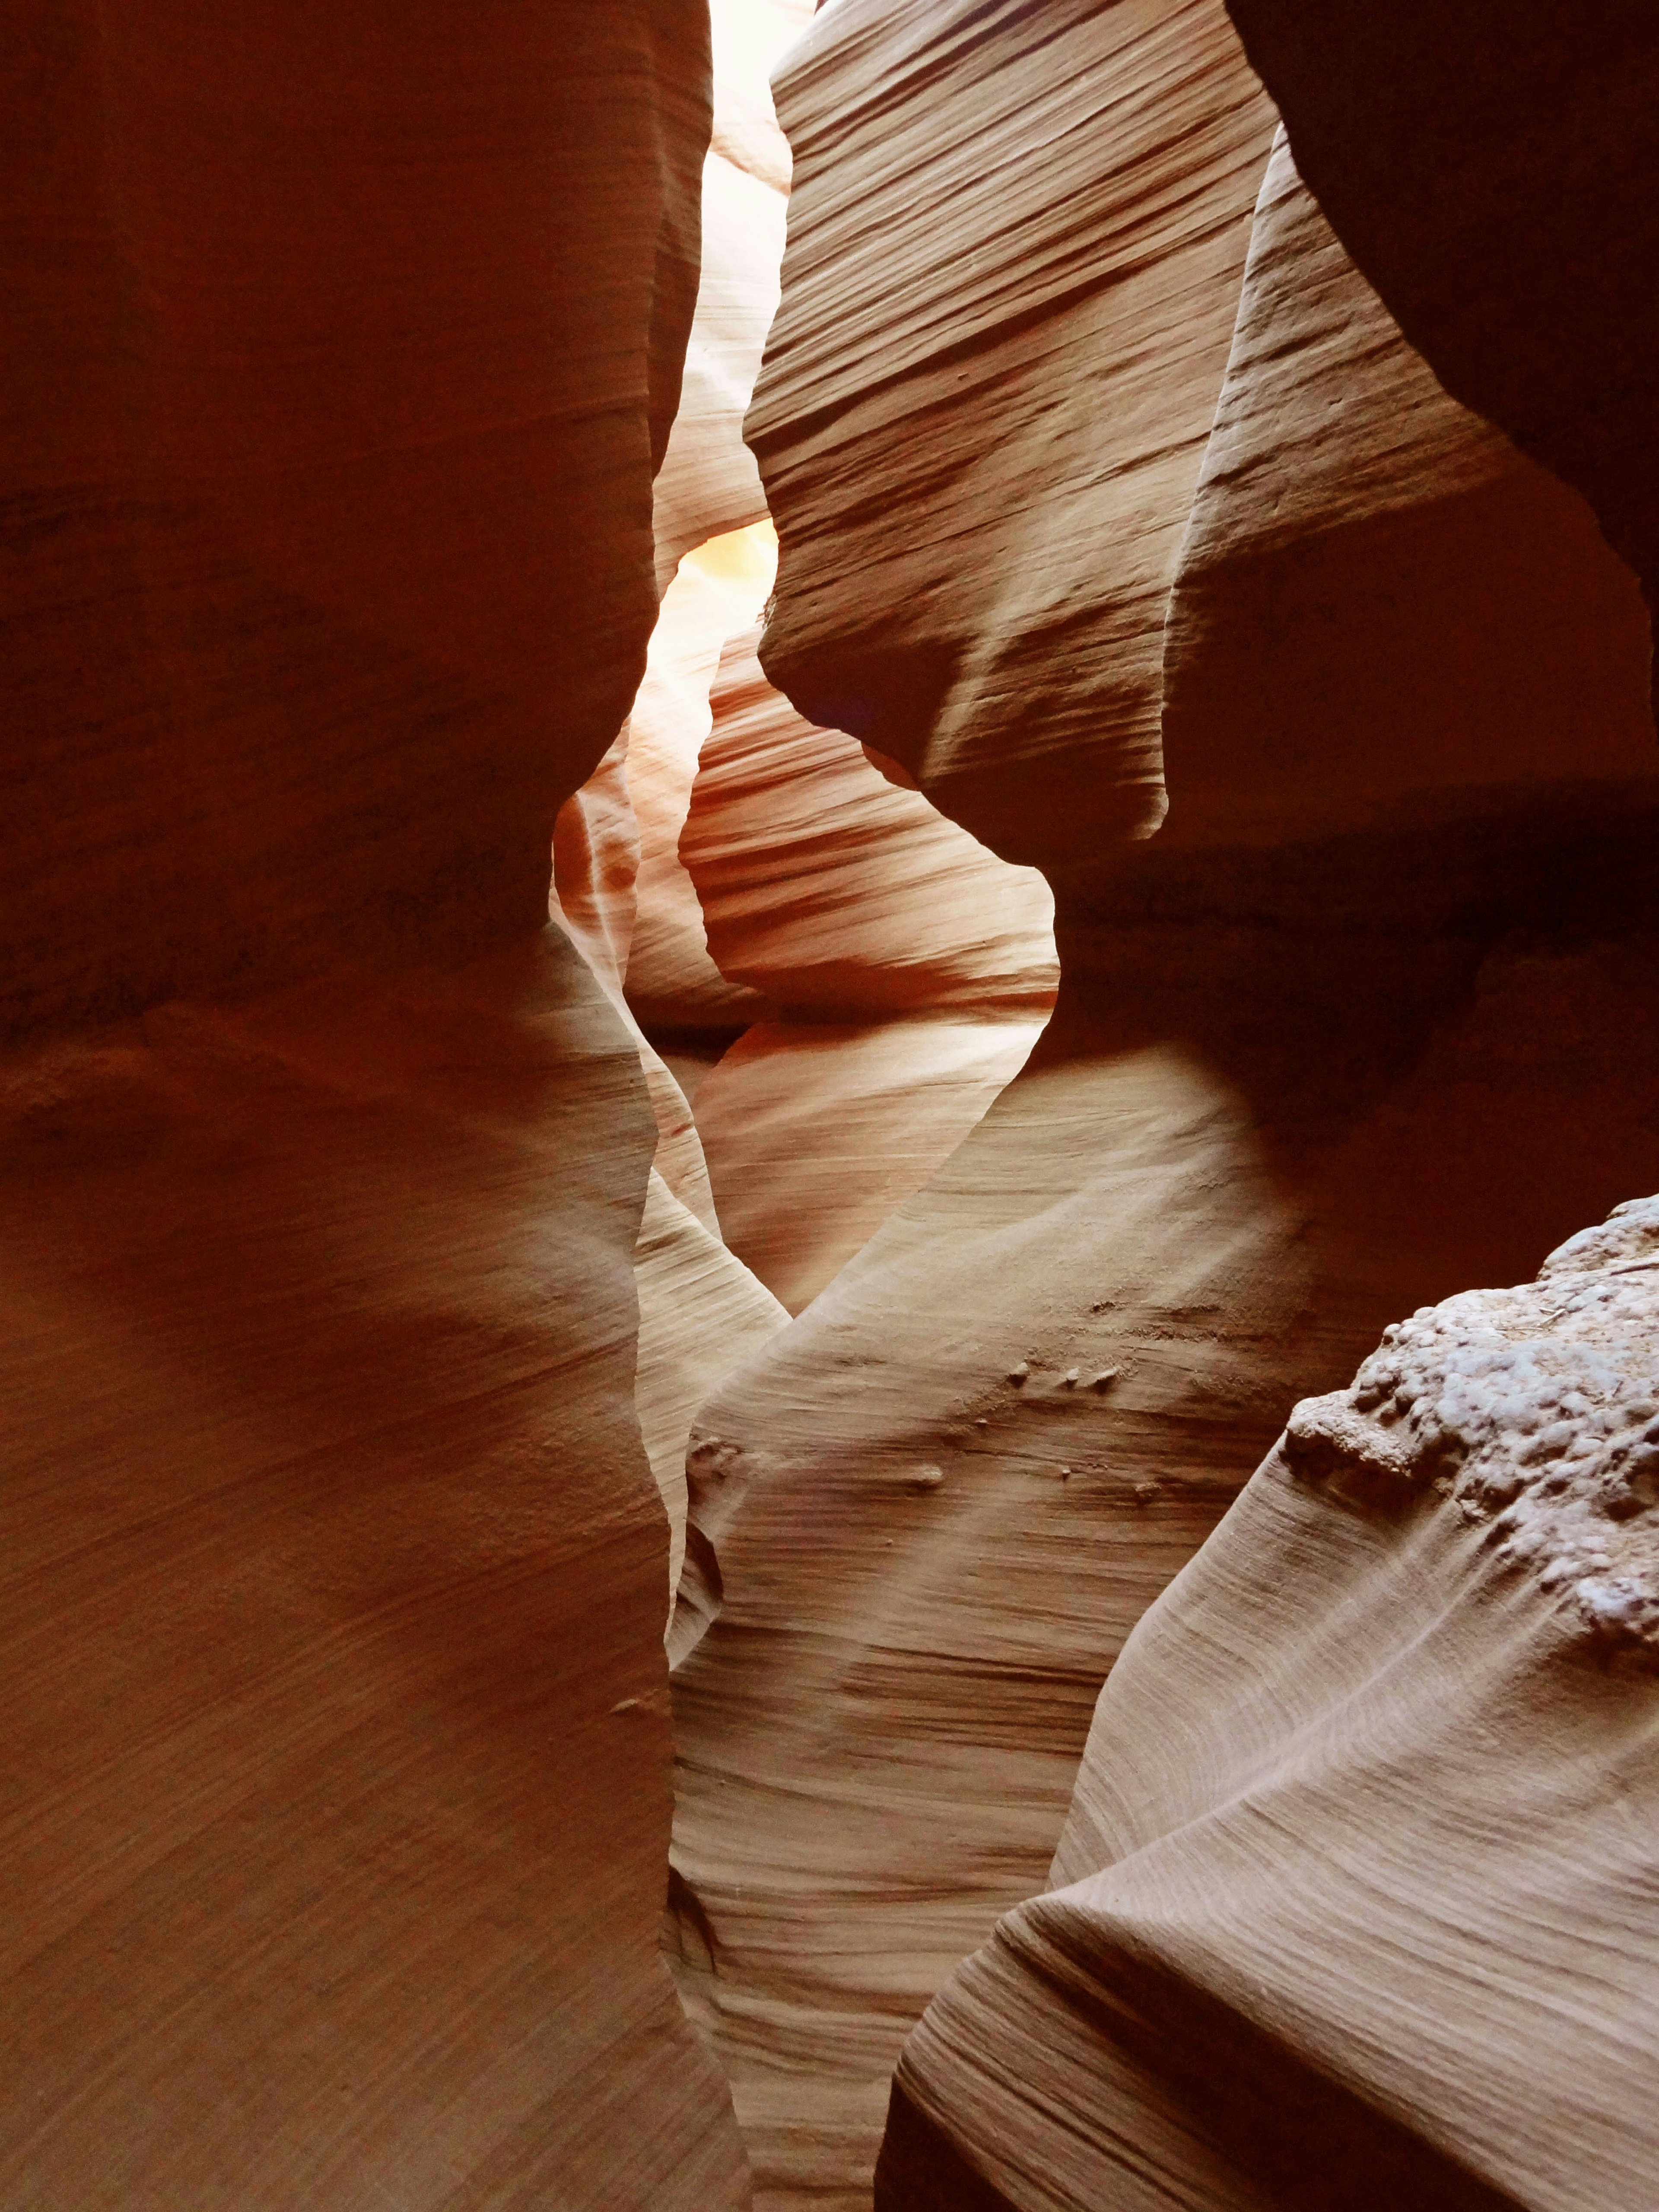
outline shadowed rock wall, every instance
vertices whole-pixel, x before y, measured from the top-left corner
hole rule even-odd
[[[553,813],[611,742],[639,678],[653,609],[650,474],[669,437],[698,271],[697,175],[708,133],[707,19],[683,0],[522,9],[215,9],[161,0],[112,15],[88,5],[27,6],[7,39],[6,291],[11,319],[3,468],[11,571],[3,614],[12,702],[1,932],[7,945],[6,1027],[120,1013],[187,989],[240,988],[361,952],[441,947],[540,926]]]
[[[8,785],[0,1123],[7,1470],[0,1632],[5,1808],[0,2198],[56,2212],[250,2212],[249,2207],[740,2207],[749,2184],[724,2085],[683,2018],[657,1948],[670,1805],[663,1625],[670,1532],[635,1416],[635,1249],[656,1139],[632,1041],[545,909],[553,814],[612,739],[641,672],[653,609],[651,472],[669,434],[697,276],[697,179],[708,129],[707,18],[690,0],[582,0],[551,9],[27,6],[8,26],[5,222]],[[653,1423],[680,1420],[672,1376]]]

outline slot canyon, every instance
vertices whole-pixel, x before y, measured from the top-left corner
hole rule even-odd
[[[1650,616],[1659,582],[1659,14],[1629,0],[19,0],[7,46],[3,927],[0,2212],[1649,2212],[1659,2180],[1659,771]]]

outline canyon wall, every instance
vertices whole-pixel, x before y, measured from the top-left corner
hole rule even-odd
[[[210,9],[158,0],[124,11],[26,6],[8,38],[7,408],[9,761],[0,1188],[6,1243],[5,2020],[0,2197],[56,2212],[448,2205],[741,2206],[749,2184],[725,2086],[683,2018],[657,1948],[671,1801],[663,1629],[669,1529],[635,1414],[636,1239],[649,1276],[661,1218],[645,1206],[657,1135],[629,1032],[545,909],[554,814],[609,745],[640,678],[654,609],[652,471],[668,440],[698,276],[698,178],[708,134],[707,16],[689,0],[603,0],[552,11]]]
[[[1062,977],[1056,1014],[1030,1060],[949,1161],[699,1416],[673,1698],[679,1758],[674,1894],[683,1987],[731,2075],[763,2205],[867,2207],[894,2057],[927,1999],[1008,1908],[1044,1887],[1101,1686],[1139,1619],[1243,1492],[1298,1396],[1340,1388],[1393,1318],[1479,1283],[1523,1281],[1564,1237],[1659,1179],[1652,841],[1659,799],[1641,595],[1581,499],[1443,388],[1327,227],[1219,7],[895,8],[845,0],[822,14],[776,88],[796,161],[783,298],[750,425],[781,541],[778,593],[760,659],[802,714],[894,757],[944,811],[1054,884]],[[1069,2165],[1062,2118],[1028,2118],[1014,2195],[959,2057],[934,2064],[949,2024],[913,2046],[927,2118],[888,2154],[888,2203],[1055,2207],[1101,2202],[1104,2169]],[[1018,2099],[1041,2105],[1047,1992],[1000,2011],[977,1966],[972,2035]],[[1429,2106],[1390,2172],[1438,2186],[1443,2132]],[[1298,2126],[1339,2139],[1348,2106],[1301,2075]],[[1239,2203],[1324,2203],[1255,2172]],[[1150,2079],[1122,2112],[1167,2114],[1180,2088]],[[1143,2166],[1163,2155],[1152,2117],[1121,2121]],[[1356,2060],[1353,2097],[1387,2101]]]

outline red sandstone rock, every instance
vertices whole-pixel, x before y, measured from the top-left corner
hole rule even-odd
[[[1659,91],[1659,23],[1644,0],[1466,0],[1449,11],[1431,0],[1366,0],[1334,9],[1310,0],[1229,0],[1251,58],[1284,112],[1298,163],[1339,238],[1448,390],[1587,496],[1611,543],[1642,577],[1650,606],[1659,588],[1659,458],[1652,396],[1659,378],[1659,221],[1652,118]]]
[[[636,1310],[629,1256],[645,1189],[651,1130],[629,1043],[576,957],[552,932],[545,943],[453,973],[351,974],[226,1012],[173,1006],[86,1041],[13,1058],[0,1082],[0,1205],[7,1231],[4,1655],[6,2020],[0,2198],[53,2212],[241,2212],[252,2204],[351,2208],[546,2198],[654,2212],[746,2203],[746,2179],[721,2084],[681,2019],[655,1949],[670,1805],[662,1622],[665,1527],[630,1404]]]
[[[1048,1894],[1012,1913],[933,2003],[902,2060],[876,2200],[892,2209],[1085,2206],[1535,2208],[1552,2212],[1645,2202],[1659,2186],[1650,2084],[1659,2045],[1659,1996],[1651,1971],[1651,1837],[1659,1806],[1651,1735],[1659,1713],[1659,1502],[1644,1436],[1659,1408],[1658,1202],[1646,1200],[1571,1242],[1518,1291],[1466,1293],[1390,1328],[1350,1390],[1304,1404],[1217,1534],[1138,1627],[1102,1697]]]
[[[653,2212],[742,2205],[749,2186],[725,2088],[679,2012],[657,1949],[669,1807],[663,1620],[669,1531],[634,1415],[635,1251],[653,1139],[629,1037],[544,914],[553,815],[611,741],[641,673],[653,611],[651,476],[673,415],[696,276],[696,179],[708,131],[706,18],[689,0],[588,0],[550,13],[68,5],[8,24],[8,204],[0,242],[11,326],[0,451],[8,507],[9,779],[1,1026],[82,1033],[15,1049],[0,1074],[0,1209],[5,1243],[4,1965],[0,2199],[52,2212],[190,2212],[570,2202]]]
[[[769,663],[805,709],[833,720],[836,697],[882,702],[878,741],[1007,851],[982,793],[1040,733],[1146,727],[1164,694],[1170,819],[1158,837],[1111,853],[1079,745],[1062,797],[1008,819],[1056,823],[1060,1007],[1037,1052],[958,1151],[812,1306],[704,1407],[695,1450],[674,1699],[682,1759],[675,1844],[686,1985],[725,2062],[766,2202],[862,2208],[902,2024],[997,1905],[1041,1887],[1085,1734],[1082,1711],[1151,1595],[1244,1485],[1296,1396],[1339,1386],[1391,1316],[1480,1281],[1513,1280],[1578,1222],[1656,1182],[1651,776],[1634,599],[1577,504],[1435,388],[1281,166],[1263,198],[1245,299],[1237,249],[1197,288],[1135,323],[1126,283],[1096,373],[1143,399],[1104,418],[1127,466],[1103,493],[1066,414],[1078,357],[1057,349],[1014,392],[1010,420],[1050,424],[1055,535],[1042,565],[1090,655],[1030,629],[1020,726],[982,719],[984,782],[950,763],[958,732],[933,648],[948,636],[954,668],[1002,651],[1003,587],[1040,567],[1006,559],[1004,489],[979,463],[1004,432],[981,391],[972,238],[950,231],[960,287],[943,273],[939,203],[873,197],[928,86],[934,162],[990,173],[984,131],[945,126],[952,82],[979,88],[1000,12],[956,41],[938,10],[882,18],[844,3],[823,15],[782,89],[797,163],[784,311],[755,422],[784,547]],[[1104,526],[1137,453],[1191,456],[1140,532]],[[1152,65],[1188,11],[1172,10],[1091,94],[1159,82],[1179,116],[1188,81]],[[1130,164],[1048,220],[1140,222],[1142,173]],[[1016,2081],[1054,2022],[980,2014],[981,2050]],[[853,303],[927,322],[926,368],[870,347]],[[1103,2199],[1048,2136],[1030,2203],[1082,2209]],[[971,2206],[971,2178],[925,2160],[894,2203]],[[1348,2107],[1314,2087],[1297,2124],[1340,2141]],[[890,305],[869,275],[876,261],[939,276]],[[1153,570],[1176,586],[1168,631],[1146,614]],[[888,87],[882,147],[860,98]],[[1086,537],[1073,519],[1092,497],[1103,526]]]
[[[1273,117],[1217,0],[1063,0],[1042,8],[836,0],[781,72],[775,94],[796,161],[782,303],[747,427],[782,540],[779,601],[763,650],[769,675],[814,723],[849,731],[903,763],[936,805],[1006,858],[1055,870],[1095,866],[1107,844],[1153,829],[1164,811],[1157,719],[1164,603],[1224,363],[1240,264]]]
[[[1011,868],[915,793],[893,788],[846,733],[813,729],[763,679],[750,633],[727,646],[680,850],[700,901],[711,951],[727,977],[766,995],[784,1018],[756,1024],[725,1054],[700,1090],[697,1115],[726,1242],[793,1311],[799,1311],[954,1149],[1024,1061],[1054,1001],[1053,899],[1036,871]]]
[[[1425,831],[1531,806],[1607,808],[1620,791],[1638,807],[1659,798],[1659,758],[1649,705],[1647,618],[1633,580],[1607,550],[1584,501],[1445,393],[1343,252],[1297,175],[1281,137],[1261,190],[1232,350],[1171,597],[1164,663],[1164,749],[1172,804],[1163,844],[1209,848]]]
[[[739,434],[775,306],[791,170],[788,148],[775,117],[768,80],[775,64],[810,22],[813,0],[715,0],[710,10],[714,53],[714,133],[703,173],[702,269],[679,408],[656,487],[654,507],[659,583],[666,586],[680,557],[708,538],[763,519],[768,511],[756,465]]]
[[[653,604],[649,475],[672,420],[697,271],[696,177],[708,134],[706,18],[691,0],[590,0],[532,18],[491,1],[460,17],[148,1],[117,13],[27,2],[8,40],[10,144],[3,252],[10,325],[3,473],[15,562],[3,609],[13,732],[0,934],[9,951],[5,1025],[77,1018],[336,962],[345,950],[447,945],[540,927],[553,813],[611,743],[639,678]]]
[[[679,849],[696,891],[712,954],[726,977],[749,985],[788,1013],[830,1018],[951,1012],[1042,1021],[1052,1006],[1056,978],[1052,936],[1053,896],[1036,870],[1009,867],[920,796],[892,787],[847,734],[808,725],[767,682],[757,660],[757,628],[728,642],[711,697],[713,725],[702,751]]]

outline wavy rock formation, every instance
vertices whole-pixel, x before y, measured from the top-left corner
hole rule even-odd
[[[657,1947],[670,1808],[663,1626],[667,1527],[633,1413],[634,1272],[653,1136],[630,1040],[544,911],[553,816],[610,743],[640,678],[653,607],[651,476],[672,419],[697,270],[697,176],[708,132],[706,17],[688,0],[611,0],[548,13],[198,9],[153,0],[121,11],[25,5],[8,38],[7,378],[9,787],[0,1197],[5,1237],[4,1961],[0,2198],[48,2212],[574,2203],[736,2210],[749,2186],[726,2091],[678,2008]]]
[[[1097,1686],[1153,1594],[1216,1524],[1299,1395],[1336,1389],[1395,1313],[1527,1271],[1574,1225],[1658,1178],[1652,842],[1659,800],[1640,600],[1579,502],[1440,390],[1330,236],[1282,154],[1263,180],[1272,127],[1218,10],[1061,9],[1039,64],[1029,10],[886,10],[839,0],[779,86],[797,164],[784,303],[752,425],[782,544],[778,605],[762,654],[803,713],[871,738],[1000,850],[1042,860],[1056,886],[1060,1000],[1042,1044],[961,1147],[802,1316],[718,1392],[699,1417],[675,1677],[678,1906],[685,1986],[731,2076],[763,2206],[866,2207],[892,2062],[929,1990],[1048,1871]],[[1133,278],[1048,307],[1041,287],[1080,225],[1146,246]],[[1091,103],[1092,130],[1038,131],[999,168],[994,118],[1050,67],[1054,100]],[[1018,240],[1036,276],[1005,346],[975,285]],[[1156,838],[1113,846],[1155,775],[1162,725],[1170,815]],[[1050,2203],[1089,2206],[1054,2142]]]
[[[628,1002],[642,1024],[658,1033],[737,1031],[769,1011],[764,995],[725,976],[710,956],[702,904],[678,851],[702,752],[711,726],[710,691],[726,641],[749,628],[772,587],[775,572],[775,535],[768,521],[710,540],[684,557],[663,599],[648,657],[647,673],[620,740],[638,850],[631,882],[631,915],[622,975]]]
[[[1619,793],[1642,808],[1656,799],[1654,732],[1646,695],[1647,616],[1632,576],[1610,556],[1584,501],[1448,396],[1345,253],[1298,175],[1281,133],[1261,191],[1233,347],[1184,543],[1166,631],[1163,732],[1172,807],[1159,843],[1211,848],[1455,830],[1459,823],[1565,808],[1605,817]]]
[[[845,732],[813,729],[763,678],[752,630],[728,644],[712,696],[713,729],[703,750],[679,851],[700,902],[710,951],[725,975],[777,1006],[780,1018],[757,1023],[724,1055],[699,1090],[697,1116],[726,1240],[793,1312],[802,1309],[953,1150],[1024,1062],[1052,1006],[1055,984],[1051,894],[1036,871],[1007,866],[915,792],[894,787]]]
[[[1157,685],[1164,599],[1226,356],[1241,261],[1273,118],[1217,0],[1065,0],[1044,8],[839,0],[817,20],[775,88],[797,167],[780,309],[747,427],[782,538],[780,593],[763,653],[769,676],[815,724],[848,731],[901,762],[939,808],[1006,858],[1048,870],[1097,866],[1103,843],[1154,829],[1162,814]]]
[[[1534,1285],[1463,1294],[1389,1329],[1349,1389],[1304,1403],[1218,1533],[1137,1628],[1100,1701],[1049,1893],[1012,1914],[933,2004],[901,2062],[876,2198],[893,2212],[1170,2206],[1535,2208],[1541,2212],[1646,2202],[1659,2186],[1650,2088],[1659,2045],[1650,1838],[1659,1814],[1659,1200],[1630,1203],[1553,1254]]]
[[[7,54],[14,137],[4,234],[12,329],[3,480],[18,561],[3,615],[16,727],[0,932],[9,951],[5,1026],[125,1012],[185,989],[250,986],[362,953],[450,945],[542,927],[553,814],[609,745],[639,680],[653,611],[650,477],[673,420],[698,266],[696,179],[708,131],[706,16],[689,0],[588,1],[527,27],[510,6],[412,23],[348,4],[320,20],[260,5],[213,17],[178,0],[149,0],[113,17],[27,1]]]

